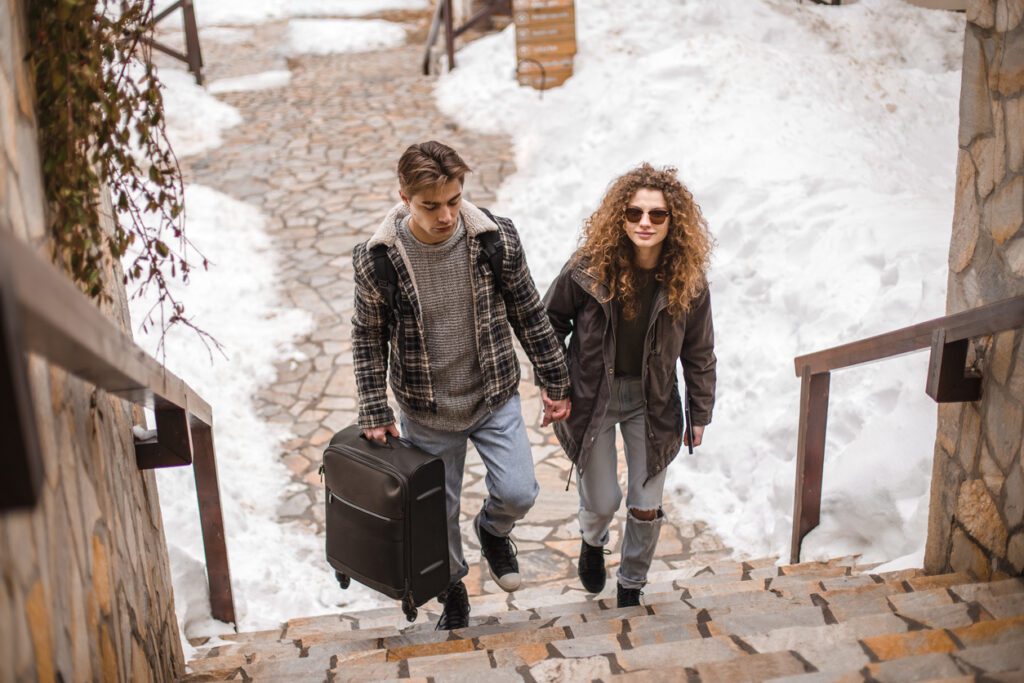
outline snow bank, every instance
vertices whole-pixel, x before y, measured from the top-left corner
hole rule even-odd
[[[518,170],[500,189],[495,209],[517,220],[537,282],[544,289],[574,248],[579,228],[613,178],[643,160],[676,166],[700,203],[719,243],[711,273],[719,364],[718,403],[703,447],[672,465],[669,488],[688,516],[707,520],[739,555],[789,554],[799,382],[794,373],[792,357],[943,314],[953,195],[963,15],[920,9],[896,0],[867,0],[838,8],[772,0],[635,1],[577,0],[577,72],[563,87],[543,93],[516,85],[513,29],[475,42],[459,53],[459,68],[442,78],[435,91],[441,109],[468,127],[512,136]],[[926,359],[919,355],[833,375],[822,526],[804,542],[805,558],[861,552],[869,562],[906,556],[923,546],[936,410],[923,393]]]
[[[294,19],[289,22],[288,29],[289,53],[294,54],[325,54],[366,51],[399,46],[406,41],[406,30],[399,25],[385,20],[309,19]]]
[[[431,0],[198,0],[195,4],[196,18],[200,28],[229,25],[250,25],[293,17],[360,16],[391,10],[423,10],[432,6]],[[173,0],[157,0],[156,7],[158,11],[170,5]]]
[[[219,146],[222,142],[221,132],[241,123],[243,119],[237,109],[212,97],[204,88],[195,84],[193,75],[180,69],[164,68],[159,70],[158,77],[164,86],[163,95],[167,132],[176,155],[181,158],[197,154]]]
[[[231,78],[219,79],[208,84],[207,88],[208,92],[215,94],[234,92],[260,90],[286,87],[291,82],[291,73],[288,69],[267,71]]]

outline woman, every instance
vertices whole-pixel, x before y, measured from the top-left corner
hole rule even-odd
[[[613,181],[596,212],[586,221],[581,246],[562,270],[545,297],[549,318],[562,343],[569,337],[568,355],[573,409],[568,421],[554,424],[557,437],[578,471],[582,540],[577,572],[585,589],[596,594],[605,586],[604,547],[609,542],[609,527],[622,499],[617,474],[615,428],[617,424],[624,440],[628,476],[627,515],[618,574],[617,606],[637,606],[655,550],[663,518],[661,503],[667,467],[684,443],[684,420],[676,373],[676,359],[681,360],[688,394],[694,447],[701,444],[704,428],[711,420],[716,381],[711,308],[706,275],[712,241],[698,205],[671,167],[659,170],[645,163]]]

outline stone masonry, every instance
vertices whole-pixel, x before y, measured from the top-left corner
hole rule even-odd
[[[142,420],[132,407],[32,356],[28,370],[46,475],[40,501],[31,511],[0,512],[0,681],[133,681],[172,680],[185,671],[174,609],[171,580],[154,475],[136,468],[131,426]],[[0,226],[33,245],[44,259],[49,252],[35,117],[33,83],[26,57],[29,48],[22,1],[0,1]],[[128,330],[127,306],[120,278],[111,276],[109,291],[113,300],[103,311],[123,330]],[[4,452],[4,458],[21,455]]]
[[[961,97],[956,199],[950,253],[947,313],[954,313],[1024,293],[1024,37],[1024,0],[971,0],[968,5]],[[972,403],[940,404],[934,463],[926,567],[930,572],[963,571],[982,579],[1024,572],[1024,462],[1021,455],[1024,424],[1024,330],[1008,330],[973,345],[974,363],[983,373],[982,400]]]

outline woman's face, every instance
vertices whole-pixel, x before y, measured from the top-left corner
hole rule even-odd
[[[671,222],[668,206],[662,191],[648,188],[641,188],[630,199],[625,209],[625,231],[639,252],[660,253],[661,244],[666,238]]]

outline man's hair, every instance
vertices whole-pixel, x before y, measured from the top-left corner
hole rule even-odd
[[[461,185],[466,174],[472,171],[453,148],[436,141],[428,141],[409,146],[399,160],[397,170],[400,187],[405,196],[410,198],[424,190],[439,188],[452,180],[458,180]]]

